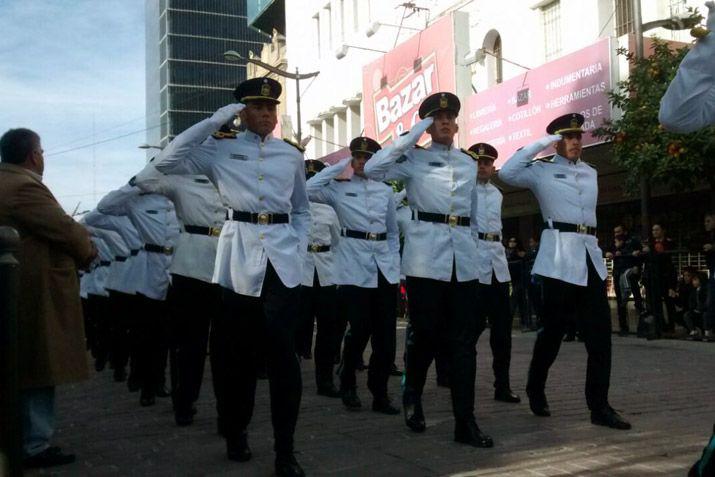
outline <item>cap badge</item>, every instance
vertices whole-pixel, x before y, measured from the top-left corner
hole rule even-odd
[[[448,100],[446,96],[444,95],[443,95],[440,97],[439,106],[441,109],[445,109],[448,108]]]
[[[480,146],[478,150],[479,155],[485,155],[485,150],[484,146]]]
[[[261,86],[260,95],[263,96],[270,96],[271,90],[270,85],[266,82]]]
[[[579,122],[577,118],[572,118],[570,123],[570,127],[573,128],[579,128]]]
[[[367,140],[362,140],[362,141],[360,145],[360,150],[363,151],[367,151],[368,149],[368,144]]]

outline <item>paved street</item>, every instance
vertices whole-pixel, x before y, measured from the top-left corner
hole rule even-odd
[[[303,363],[304,395],[296,439],[297,457],[309,475],[372,476],[422,476],[445,475],[478,476],[616,476],[683,475],[702,450],[715,422],[715,344],[665,340],[652,342],[614,336],[614,362],[610,400],[634,425],[633,431],[615,431],[591,425],[583,396],[586,355],[582,343],[565,343],[552,370],[547,391],[553,415],[550,419],[532,416],[526,403],[515,405],[494,402],[491,393],[491,359],[487,331],[479,341],[477,411],[479,425],[495,438],[494,449],[475,449],[452,442],[453,423],[448,391],[435,385],[434,374],[430,375],[424,398],[428,429],[423,435],[413,434],[405,428],[401,416],[387,417],[367,411],[347,413],[339,401],[314,395],[312,360]],[[174,426],[170,400],[159,400],[154,408],[140,408],[137,394],[128,394],[125,384],[113,384],[110,372],[103,372],[82,384],[58,389],[58,444],[78,455],[78,462],[52,475],[217,475],[272,476],[273,459],[267,381],[259,382],[256,412],[249,431],[255,459],[243,465],[226,460],[224,442],[217,435],[211,387],[205,386],[194,425],[185,429]],[[513,388],[523,396],[526,374],[535,334],[515,332],[512,371]],[[364,406],[371,404],[365,385],[366,373],[359,373],[359,390]],[[399,378],[391,378],[391,394],[399,397]],[[399,329],[398,346],[403,342],[404,330]]]

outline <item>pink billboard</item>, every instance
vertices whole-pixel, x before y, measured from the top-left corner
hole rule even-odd
[[[574,112],[582,113],[585,118],[584,130],[590,131],[600,126],[604,119],[610,119],[610,108],[607,94],[611,87],[609,39],[603,39],[595,44],[538,67],[498,85],[471,96],[467,99],[465,112],[466,144],[485,142],[497,148],[500,156],[495,166],[500,167],[517,149],[538,139],[546,134],[545,128],[551,120],[561,115]],[[587,132],[583,138],[584,146],[591,145],[601,141]]]
[[[419,120],[418,109],[424,97],[440,91],[455,91],[455,54],[453,16],[447,15],[430,26],[363,68],[364,134],[375,139],[382,144],[408,130]]]

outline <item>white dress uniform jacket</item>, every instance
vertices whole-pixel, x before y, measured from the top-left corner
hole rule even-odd
[[[659,117],[660,123],[667,129],[675,132],[684,133],[693,132],[711,125],[715,124],[715,4],[709,1],[707,5],[709,10],[707,25],[710,32],[705,38],[698,40],[680,64],[678,71],[661,101]]]
[[[307,252],[310,212],[305,186],[304,160],[297,148],[268,134],[264,139],[250,131],[238,134],[235,139],[216,139],[210,135],[220,128],[225,118],[217,117],[218,111],[214,116],[194,125],[175,138],[164,153],[161,163],[156,165],[157,170],[169,174],[198,174],[207,176],[216,187],[227,205],[233,210],[254,213],[290,213],[290,223],[278,224],[257,224],[228,220],[224,226],[219,239],[213,282],[242,295],[260,296],[268,260],[272,264],[283,284],[290,289],[302,283],[304,256]]]
[[[97,208],[100,212],[111,215],[127,215],[138,231],[144,243],[145,252],[145,266],[143,278],[138,284],[137,292],[149,298],[157,300],[165,300],[170,279],[169,270],[175,245],[179,235],[179,228],[173,204],[162,195],[142,193],[140,189],[128,184],[118,189],[109,193],[98,203]],[[162,247],[166,250],[162,252],[147,251],[147,247],[153,245]]]
[[[491,285],[493,272],[498,282],[503,283],[511,281],[504,247],[501,240],[502,234],[502,228],[501,213],[503,197],[501,191],[490,182],[483,183],[477,182],[478,203],[477,212],[477,228],[479,233],[498,237],[497,241],[477,239],[478,261],[477,259],[478,279],[481,284]]]
[[[101,296],[109,296],[105,288],[105,283],[109,269],[108,265],[112,258],[110,249],[103,239],[97,236],[92,233],[91,227],[87,227],[88,231],[91,235],[91,239],[97,248],[98,252],[98,256],[92,264],[89,272],[82,274],[80,281],[80,296],[85,299],[90,294]]]
[[[341,230],[351,230],[370,233],[386,233],[386,240],[367,240],[341,236],[334,253],[334,280],[337,285],[351,285],[367,288],[378,288],[378,269],[389,283],[394,284],[399,282],[399,236],[392,188],[382,183],[354,175],[348,180],[334,181],[344,170],[352,159],[348,157],[334,165],[324,169],[310,179],[307,184],[310,200],[327,204],[333,207],[340,222]]]
[[[323,252],[309,252],[304,255],[305,260],[303,267],[304,275],[302,285],[312,287],[314,283],[314,275],[317,270],[318,280],[321,287],[335,285],[333,274],[333,254],[340,237],[340,223],[334,209],[328,205],[310,201],[311,225],[308,246],[330,246],[331,250]]]
[[[516,152],[504,165],[499,172],[500,179],[513,186],[529,188],[535,195],[539,203],[544,221],[548,223],[559,222],[596,227],[596,207],[598,194],[597,171],[579,159],[575,163],[557,154],[549,161],[532,159],[552,141],[552,137],[547,137]],[[586,286],[588,281],[587,256],[589,256],[600,277],[605,280],[607,274],[602,252],[595,236],[573,232],[563,232],[553,229],[545,228],[542,233],[540,247],[531,273],[560,280],[577,285]]]
[[[157,171],[153,163],[149,163],[134,179],[134,184],[145,192],[155,193],[163,195],[172,201],[175,207],[177,218],[182,226],[170,269],[170,273],[200,280],[211,284],[213,275],[219,234],[226,219],[226,208],[216,189],[206,176],[198,175],[181,176],[177,175],[167,176]],[[190,233],[186,231],[186,225],[209,228],[211,234]],[[161,162],[162,154],[154,162]]]
[[[143,278],[145,266],[145,253],[142,249],[143,243],[136,229],[131,222],[128,217],[106,215],[94,210],[83,217],[83,222],[94,227],[98,231],[113,231],[121,237],[121,242],[114,244],[114,258],[110,267],[110,273],[104,286],[109,290],[130,294],[136,294],[137,285]],[[111,239],[107,239],[111,243]]]
[[[456,277],[459,282],[477,280],[477,272],[474,265],[477,259],[476,230],[476,167],[473,159],[456,148],[435,143],[427,148],[414,147],[422,134],[432,123],[432,118],[427,118],[416,125],[409,134],[402,136],[391,146],[380,150],[367,162],[364,169],[367,176],[378,181],[395,179],[404,181],[410,208],[414,211],[467,217],[471,218],[471,226],[451,226],[445,223],[418,221],[414,215],[406,231],[402,260],[402,272],[407,276],[450,281],[456,259]]]

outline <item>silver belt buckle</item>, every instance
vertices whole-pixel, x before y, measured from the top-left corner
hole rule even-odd
[[[377,234],[373,232],[370,232],[368,235],[368,240],[376,241],[377,239]]]
[[[270,215],[267,213],[259,213],[257,219],[258,224],[263,225],[268,225],[270,222]]]
[[[576,227],[577,229],[577,233],[582,234],[588,234],[588,226],[582,224],[578,224]]]

